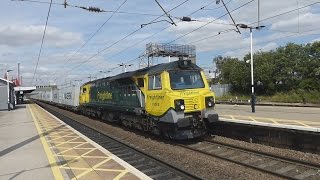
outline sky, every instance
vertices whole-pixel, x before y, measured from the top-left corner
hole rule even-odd
[[[196,45],[197,64],[201,67],[214,70],[213,58],[217,56],[226,56],[242,58],[250,51],[250,36],[249,29],[240,29],[241,34],[236,32],[232,21],[221,1],[218,5],[215,0],[157,0],[174,21],[176,26],[169,23],[170,20],[154,0],[66,0],[70,6],[63,7],[64,0],[53,0],[50,10],[42,48],[41,45],[50,4],[50,0],[27,0],[21,1],[2,0],[0,8],[0,77],[9,69],[14,70],[9,74],[10,79],[17,77],[17,63],[20,63],[23,86],[56,84],[61,85],[68,83],[76,83],[79,79],[83,84],[93,78],[99,78],[119,74],[124,70],[118,64],[133,64],[127,70],[132,71],[144,65],[146,58],[140,58],[145,53],[146,43],[159,43]],[[259,30],[253,29],[253,51],[270,51],[291,42],[299,44],[305,44],[320,40],[320,0],[288,0],[284,1],[274,0],[223,0],[236,24],[247,24],[253,27],[260,26],[266,26]],[[91,7],[97,7],[107,12],[95,13],[74,6]],[[191,17],[194,21],[184,22],[179,19],[184,16]],[[168,58],[156,58],[155,63],[168,62]],[[147,24],[141,28],[141,24]],[[158,22],[148,24],[154,21]]]

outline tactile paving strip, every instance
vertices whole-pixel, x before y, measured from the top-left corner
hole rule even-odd
[[[70,179],[129,179],[127,180],[142,179],[134,172],[132,172],[127,168],[122,165],[124,163],[119,163],[115,157],[107,155],[82,137],[67,125],[57,120],[37,105],[35,104],[30,104],[29,108],[33,117],[35,122],[39,128],[38,130],[40,135],[43,135],[52,155],[54,158],[59,169],[65,172]]]
[[[219,114],[220,118],[224,118],[232,120],[240,120],[256,122],[269,123],[281,125],[289,125],[300,126],[309,128],[311,127],[320,128],[320,122],[307,121],[283,119],[271,118],[262,117],[248,116],[235,115]]]

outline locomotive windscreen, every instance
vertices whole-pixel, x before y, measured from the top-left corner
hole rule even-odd
[[[201,76],[200,71],[188,71],[184,70],[186,71],[169,71],[171,89],[177,90],[182,89],[189,89],[202,88],[204,87],[204,83]]]

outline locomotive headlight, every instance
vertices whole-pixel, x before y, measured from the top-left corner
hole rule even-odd
[[[205,100],[206,106],[207,108],[211,108],[214,107],[215,103],[214,104],[214,99],[211,95],[211,97],[206,97]]]
[[[184,101],[183,99],[178,99],[174,101],[175,106],[175,110],[178,111],[184,111],[185,110],[185,106]]]

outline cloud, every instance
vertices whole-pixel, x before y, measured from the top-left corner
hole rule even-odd
[[[269,28],[271,29],[292,30],[298,30],[298,26],[300,26],[300,30],[304,31],[304,30],[309,28],[315,24],[316,22],[320,22],[320,14],[306,13],[304,14],[299,15],[301,16],[296,16],[288,19],[282,20],[272,24],[273,25]]]
[[[318,39],[313,39],[313,40],[309,42],[312,43],[319,41],[320,43],[320,38],[316,38]]]
[[[240,57],[247,53],[250,47],[250,41],[249,30],[241,29],[242,34],[239,34],[234,31],[234,27],[230,25],[231,21],[229,16],[224,17],[223,19],[219,19],[210,24],[206,25],[205,24],[216,19],[215,15],[207,18],[202,17],[196,19],[204,22],[185,22],[179,23],[177,27],[170,27],[167,31],[173,35],[175,39],[184,36],[173,43],[184,43],[197,45],[196,46],[198,54],[203,52],[208,53],[224,54],[233,56]],[[289,32],[278,32],[278,30],[293,32],[298,31],[298,21],[300,26],[299,30],[302,32],[308,31],[314,27],[315,23],[320,21],[320,14],[314,14],[310,6],[293,12],[263,21],[261,21],[261,25],[267,25],[261,32],[255,31],[253,37],[254,44],[258,44],[262,43],[268,45],[254,45],[255,47],[264,51],[270,50],[276,48],[277,44],[275,41],[279,40],[283,37],[287,36]],[[296,3],[296,1],[292,2],[270,0],[272,1],[265,1],[261,2],[260,17],[261,20],[307,5],[313,3],[303,2]],[[233,12],[232,14],[236,21],[254,26],[252,23],[257,21],[257,3],[252,3],[238,11]],[[229,10],[234,9],[244,2],[237,1],[229,5]],[[296,38],[294,33],[291,38],[287,38],[287,40]],[[193,31],[190,35],[183,36],[187,33]],[[232,50],[236,48],[236,52]],[[245,49],[243,50],[237,50],[239,49]],[[198,27],[205,26],[202,28]]]
[[[8,25],[6,26],[0,27],[0,45],[4,45],[12,47],[27,46],[35,45],[40,43],[43,34],[44,26],[40,25],[36,26],[37,25]],[[63,47],[72,45],[77,44],[82,42],[82,38],[80,33],[66,32],[56,27],[49,26],[48,25],[44,44],[47,46],[59,47]]]
[[[223,56],[235,57],[236,58],[242,59],[246,54],[250,53],[250,47],[248,44],[248,46],[243,48],[239,48],[235,50],[231,51],[226,51],[228,52],[223,53]],[[271,42],[264,45],[253,45],[253,52],[265,51],[269,51],[274,49],[278,47],[278,44],[274,42]]]
[[[244,43],[242,36],[235,32],[233,29],[236,29],[225,20],[217,20],[210,24],[206,25],[208,21],[209,22],[215,20],[214,16],[209,18],[199,18],[200,22],[191,22],[193,23],[185,22],[180,23],[175,27],[171,27],[168,29],[169,33],[173,33],[176,38],[180,37],[191,31],[195,31],[194,32],[179,39],[176,43],[181,43],[192,44],[196,45],[197,52],[202,52],[216,50],[224,48],[234,47],[238,47]],[[196,30],[202,26],[203,28]],[[229,43],[232,41],[234,43]]]
[[[74,79],[82,79],[87,82],[89,74],[101,77],[100,71],[116,68],[109,75],[114,75],[121,72],[121,67],[117,63],[128,62],[135,64],[127,70],[133,70],[138,67],[139,60],[132,61],[145,51],[145,44],[149,42],[162,43],[169,42],[191,31],[196,30],[188,35],[172,43],[177,44],[196,44],[198,60],[199,64],[207,64],[215,55],[228,55],[241,58],[250,51],[250,39],[249,30],[241,30],[242,35],[231,30],[234,26],[229,25],[232,21],[228,15],[201,29],[195,30],[206,23],[226,13],[225,9],[221,3],[217,5],[215,1],[203,0],[197,1],[190,1],[169,12],[172,17],[192,16],[191,18],[201,20],[192,22],[179,22],[175,17],[174,20],[178,26],[171,26],[166,30],[160,31],[170,25],[165,22],[151,24],[142,29],[123,40],[119,40],[139,28],[141,24],[149,22],[157,17],[151,16],[145,16],[129,14],[115,14],[97,34],[78,53],[73,53],[83,45],[84,40],[88,40],[91,36],[113,13],[94,13],[75,8],[63,8],[63,6],[52,6],[47,33],[45,38],[43,51],[41,55],[36,76],[38,84],[44,84],[55,79],[55,75],[60,75],[57,84]],[[8,2],[2,5],[0,28],[0,64],[5,63],[10,68],[16,68],[16,63],[20,61],[22,75],[25,76],[25,83],[31,82],[38,54],[48,8],[48,4]],[[296,33],[278,32],[279,30],[297,32],[298,16],[299,13],[300,33],[317,27],[319,20],[319,6],[313,6],[259,22],[267,27],[260,31],[254,31],[253,35],[254,51],[266,51],[288,42],[296,42],[301,43],[319,40],[317,36],[303,36]],[[260,1],[260,20],[313,3],[309,0],[290,1],[268,0],[270,1]],[[120,10],[124,12],[136,12],[150,14],[164,14],[154,1],[136,0],[125,4]],[[257,0],[231,13],[236,22],[257,25]],[[78,2],[84,6],[95,6],[107,10],[115,10],[122,2],[113,0],[107,4],[102,1],[88,2]],[[231,0],[227,5],[230,11],[250,1]],[[183,0],[167,1],[162,2],[163,7],[168,10],[183,2]],[[152,34],[156,34],[140,44],[133,45]],[[191,13],[210,3],[206,9]],[[87,62],[72,71],[69,71],[83,62]],[[169,19],[164,16],[157,20]],[[98,53],[102,52],[94,58],[89,58]],[[309,32],[317,34],[320,30]],[[282,38],[292,34],[292,37]],[[114,46],[108,47],[118,41]],[[139,6],[136,4],[144,4]]]

